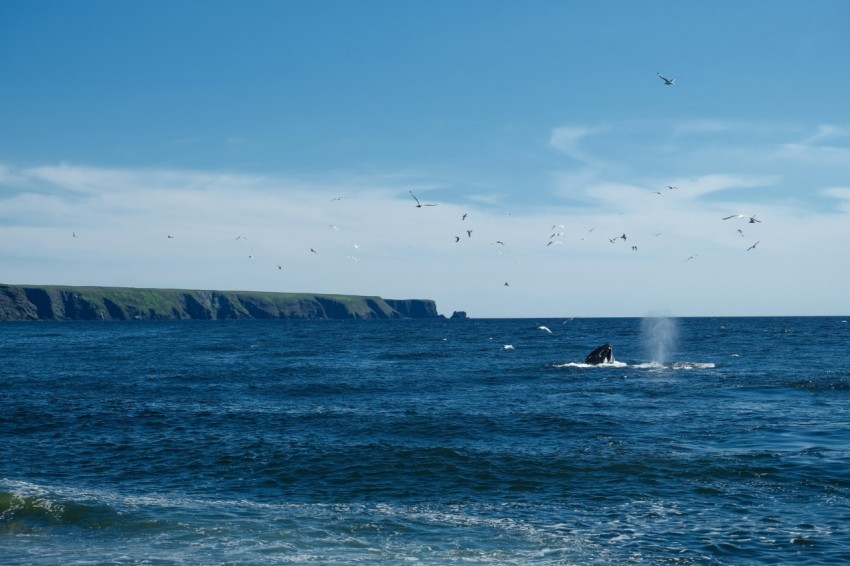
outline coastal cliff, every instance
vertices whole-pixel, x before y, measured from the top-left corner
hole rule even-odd
[[[378,319],[439,318],[434,300],[394,300],[371,296],[260,292],[130,288],[116,287],[18,286],[0,284],[0,321],[53,320],[176,320],[267,319]]]

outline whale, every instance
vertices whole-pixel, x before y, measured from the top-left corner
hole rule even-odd
[[[598,365],[604,363],[611,363],[613,360],[613,352],[611,344],[606,343],[596,348],[585,357],[584,363],[591,365]]]

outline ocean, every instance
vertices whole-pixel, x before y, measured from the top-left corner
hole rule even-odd
[[[845,564],[850,560],[850,326],[843,317],[683,318],[254,321],[34,322],[0,324],[0,564],[546,564]],[[584,356],[602,343],[612,344],[615,361],[599,366],[583,365]]]

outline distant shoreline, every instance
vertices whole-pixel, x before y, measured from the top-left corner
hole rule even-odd
[[[0,321],[75,320],[223,320],[246,319],[429,319],[446,318],[438,313],[435,301],[427,299],[384,299],[378,296],[268,292],[78,286],[44,285],[14,285],[0,284]]]

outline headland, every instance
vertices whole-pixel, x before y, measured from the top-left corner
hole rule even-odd
[[[115,287],[17,285],[0,284],[0,321],[69,320],[213,320],[236,319],[417,319],[440,318],[434,301],[425,299],[386,299],[376,296],[268,292],[166,289]]]

